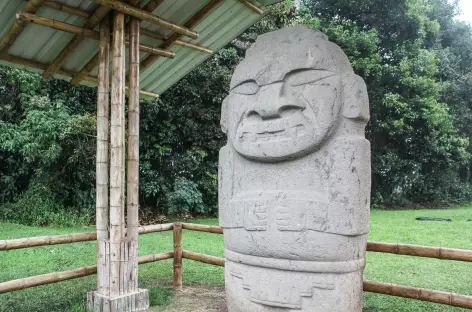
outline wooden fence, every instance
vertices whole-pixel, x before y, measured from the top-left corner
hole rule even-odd
[[[167,231],[173,231],[174,251],[139,257],[139,264],[154,262],[173,258],[173,283],[176,291],[182,290],[182,259],[187,259],[218,266],[224,267],[224,258],[206,255],[182,249],[182,235],[183,229],[217,234],[223,234],[223,228],[214,226],[186,223],[170,223],[139,227],[139,233],[143,234]],[[363,285],[364,291],[437,303],[463,308],[472,309],[472,296],[459,295],[454,293],[399,285],[365,280]],[[432,258],[460,261],[472,262],[472,250],[431,247],[413,245],[376,242],[368,242],[367,251]],[[23,289],[72,279],[96,274],[96,266],[90,266],[67,271],[44,274],[0,283],[0,293],[4,293]],[[64,244],[97,240],[95,232],[64,235],[48,236],[6,240],[0,240],[0,251],[49,245]]]

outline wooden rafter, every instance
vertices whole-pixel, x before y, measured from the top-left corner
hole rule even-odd
[[[87,77],[90,72],[98,65],[98,54],[97,54],[91,59],[90,59],[88,63],[72,78],[71,83],[74,84],[78,84]],[[150,13],[154,11],[163,1],[164,0],[153,0],[155,1],[151,1],[142,9],[145,11]],[[133,4],[132,0],[128,3]]]
[[[24,12],[16,12],[16,19],[22,22],[30,23],[29,22],[33,23],[58,30],[59,30],[76,34],[83,36],[92,38],[98,40],[100,37],[100,33],[92,29],[76,26],[72,24],[61,22],[53,19],[42,17],[37,15]]]
[[[46,0],[45,2],[44,0],[44,5],[56,10],[79,16],[87,19],[91,17],[91,13],[65,4],[59,2]]]
[[[20,57],[7,54],[0,58],[10,63],[17,64],[23,66],[40,70],[46,70],[50,65],[31,60],[25,59]],[[59,69],[56,74],[66,77],[74,77],[77,73],[63,69]],[[144,90],[140,90],[140,94],[143,96],[155,98],[159,95],[153,92]],[[98,78],[91,76],[86,76],[83,80],[89,83],[93,84],[98,85]]]
[[[11,26],[6,33],[0,40],[0,57],[8,53],[8,50],[24,29],[25,23],[21,21],[15,21]],[[43,4],[44,0],[30,0],[27,4],[24,10],[25,12],[34,14]]]
[[[45,5],[49,4],[49,8],[50,7],[57,10],[64,11],[68,12],[68,13],[83,17],[86,16],[90,16],[90,13],[84,10],[79,9],[71,7],[75,10],[65,11],[67,10],[63,10],[63,3],[58,3],[54,1],[45,1]],[[174,44],[177,45],[196,50],[197,51],[209,54],[213,54],[213,51],[209,49],[186,41],[180,40],[176,40]],[[163,41],[167,40],[167,37],[160,33],[143,28],[140,29],[140,34],[151,38],[156,39]],[[154,3],[157,4],[163,0],[154,0]],[[149,2],[144,9],[148,8],[152,5]]]
[[[248,0],[240,0],[243,4],[252,10],[256,13],[260,15],[264,14],[264,11],[259,7],[254,4]]]
[[[198,33],[189,29],[189,27],[179,25],[155,15],[144,10],[125,3],[120,1],[112,0],[93,0],[102,5],[123,13],[134,17],[168,29],[173,31],[177,33],[194,39],[198,39]]]
[[[83,41],[86,38],[77,34],[63,49],[59,54],[49,66],[43,73],[44,78],[49,78],[53,76],[56,72],[62,65],[72,54],[79,46]],[[97,26],[102,19],[107,15],[110,9],[106,7],[99,7],[91,16],[87,21],[84,27],[90,29],[92,29]]]
[[[177,45],[185,47],[209,54],[213,54],[213,51],[207,48],[202,47],[198,45],[188,42],[180,40],[176,40],[174,43]],[[167,41],[168,37],[154,31],[149,30],[147,29],[141,28],[141,35],[156,39],[163,41]]]
[[[207,4],[194,14],[184,25],[185,27],[190,29],[194,27],[201,21],[215,8],[224,0],[210,0]],[[169,48],[173,44],[180,39],[181,35],[177,33],[174,33],[166,39],[159,47],[165,49]],[[141,62],[140,67],[140,71],[143,72],[153,63],[157,60],[158,56],[153,55],[149,55]]]
[[[100,33],[94,30],[77,26],[70,24],[58,21],[53,19],[41,17],[36,15],[23,12],[17,12],[16,17],[20,20],[33,23],[54,29],[72,33],[87,37],[98,40],[100,37]],[[169,50],[161,49],[147,45],[141,44],[139,47],[141,51],[148,53],[166,57],[171,58],[175,57],[175,53]]]

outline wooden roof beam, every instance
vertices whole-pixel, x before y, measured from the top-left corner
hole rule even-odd
[[[209,54],[214,54],[212,50],[192,43],[180,40],[176,40],[174,43],[177,45],[185,47],[192,49]],[[141,35],[156,39],[163,41],[165,41],[169,38],[161,34],[144,28],[141,28],[140,33],[141,31]]]
[[[252,10],[256,13],[260,15],[263,15],[264,13],[264,11],[259,7],[254,4],[248,0],[240,0],[243,4]]]
[[[69,13],[77,16],[84,17],[90,16],[90,13],[84,10],[79,9],[72,7],[67,6],[61,3],[53,1],[45,1],[45,5],[49,6],[50,8]],[[177,45],[196,50],[197,51],[209,54],[213,54],[212,50],[192,43],[181,40],[176,40],[175,43]],[[145,36],[163,41],[167,40],[167,37],[157,32],[149,30],[150,29],[141,28],[140,33]],[[151,8],[151,3],[158,4],[163,0],[153,0],[148,3],[146,7]],[[64,8],[71,8],[70,10]]]
[[[44,5],[53,9],[82,17],[86,19],[91,18],[89,17],[93,14],[90,12],[88,12],[84,10],[79,9],[75,7],[70,6],[59,2],[47,0],[45,2],[44,0]]]
[[[22,22],[33,23],[43,26],[62,31],[76,34],[87,37],[99,40],[100,36],[99,32],[92,29],[76,26],[75,25],[62,22],[52,19],[39,16],[34,14],[30,14],[25,12],[16,12],[16,19]]]
[[[30,22],[47,27],[53,28],[54,29],[72,33],[98,40],[99,40],[100,36],[99,32],[91,29],[85,28],[62,22],[53,19],[42,17],[36,15],[23,12],[17,12],[16,17],[19,20]],[[170,58],[175,58],[175,53],[169,50],[156,48],[148,45],[140,44],[139,49],[144,52]]]
[[[0,57],[5,61],[23,66],[40,70],[45,70],[49,65],[35,61],[7,54]],[[77,73],[66,70],[61,69],[57,70],[57,74],[66,77],[74,77]],[[159,97],[159,95],[153,92],[148,91],[144,90],[140,90],[140,95],[148,97]],[[98,84],[98,78],[93,76],[86,76],[83,80],[93,84]]]
[[[71,83],[76,84],[80,83],[86,77],[87,77],[90,72],[91,71],[97,66],[99,62],[98,53],[72,78]],[[147,5],[142,9],[145,11],[151,13],[165,0],[152,0],[147,3]],[[129,0],[128,3],[132,5],[137,5],[138,1],[134,0],[133,1]]]
[[[198,39],[198,34],[187,27],[179,25],[155,15],[142,9],[135,7],[120,1],[114,0],[93,0],[103,6],[105,6],[115,10],[134,17],[168,29],[173,31],[181,35],[183,35],[193,39]]]
[[[20,21],[15,21],[11,26],[6,33],[0,40],[0,56],[8,53],[8,50],[24,29],[24,22]],[[43,4],[44,0],[30,0],[26,5],[24,11],[30,13],[35,13]]]
[[[224,0],[211,0],[192,16],[184,25],[187,28],[193,28],[201,21],[214,9]],[[174,33],[166,39],[159,47],[160,48],[167,49],[178,40],[180,39],[181,35],[178,33]],[[144,72],[149,66],[157,60],[158,56],[153,55],[149,55],[141,62],[140,67],[140,73]]]
[[[56,72],[63,64],[73,53],[79,46],[83,41],[86,38],[77,34],[63,49],[59,54],[49,66],[43,73],[43,75],[46,79],[52,77]],[[90,29],[92,29],[97,26],[100,21],[109,13],[110,9],[106,7],[99,7],[91,16],[87,21],[84,27]]]

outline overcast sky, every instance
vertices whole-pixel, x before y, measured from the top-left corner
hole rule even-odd
[[[472,22],[472,0],[460,0],[461,10],[462,8],[463,13],[459,18],[463,20],[466,20]]]

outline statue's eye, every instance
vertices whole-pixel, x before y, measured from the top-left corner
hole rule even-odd
[[[232,91],[233,92],[239,94],[248,95],[252,95],[257,93],[259,89],[259,88],[258,84],[254,81],[247,81],[235,87]]]
[[[321,75],[320,77],[320,71],[314,70],[306,70],[308,71],[303,71],[297,72],[290,74],[286,77],[287,81],[290,86],[300,86],[302,85],[314,83],[325,79],[333,76],[335,74],[327,75]]]

